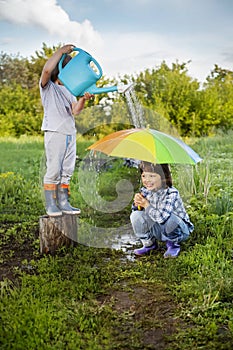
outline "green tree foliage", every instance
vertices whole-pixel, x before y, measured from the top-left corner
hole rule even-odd
[[[137,90],[144,105],[155,110],[158,114],[162,115],[171,122],[172,125],[176,127],[179,133],[185,135],[195,133],[196,125],[194,126],[192,117],[195,112],[198,96],[198,92],[200,85],[197,80],[193,80],[187,73],[186,63],[181,64],[177,63],[173,64],[170,69],[164,61],[158,69],[147,70],[139,75],[137,79]]]
[[[138,99],[147,112],[153,111],[148,122],[153,118],[162,117],[175,127],[180,135],[190,136],[212,135],[217,129],[228,130],[233,128],[233,72],[216,66],[207,78],[203,86],[197,80],[190,77],[188,73],[187,63],[173,63],[170,68],[164,61],[160,66],[151,70],[147,69],[139,74],[134,76],[126,75],[119,80],[123,83],[133,82]],[[8,135],[17,136],[24,134],[39,134],[43,115],[39,92],[39,80],[42,69],[46,61],[61,45],[50,47],[43,43],[42,49],[29,59],[18,56],[8,55],[4,52],[0,52],[0,97],[1,101],[0,110],[0,136]],[[117,93],[96,95],[94,101],[88,101],[88,106],[93,107],[82,112],[77,119],[77,125],[80,133],[86,132],[90,135],[90,128],[102,125],[113,124],[126,125],[130,120],[127,110],[120,104],[125,100]],[[97,83],[98,87],[117,84],[115,80],[102,77]]]
[[[201,110],[205,110],[207,105],[209,106],[209,112],[211,115],[211,122],[219,128],[225,131],[232,129],[233,125],[233,71],[222,69],[215,64],[215,68],[211,72],[210,76],[207,78],[207,82],[204,87],[204,90],[202,96],[205,103],[202,103],[202,107]],[[206,116],[203,112],[202,118]]]
[[[23,134],[33,135],[37,135],[40,131],[42,114],[40,102],[38,98],[38,92],[34,89],[29,89],[23,88],[20,84],[12,83],[11,86],[6,85],[1,89],[0,94],[1,103],[0,106],[0,136],[19,136]]]
[[[0,80],[1,88],[12,85],[13,83],[21,85],[24,88],[32,88],[31,75],[29,61],[25,58],[23,58],[18,55],[15,56],[11,55],[7,55],[6,53],[2,52],[0,54]]]
[[[180,134],[184,136],[191,136],[210,135],[218,128],[228,130],[232,128],[233,124],[233,72],[221,69],[216,64],[215,68],[207,79],[202,89],[199,82],[188,75],[187,63],[180,64],[176,61],[170,69],[164,61],[159,68],[145,71],[139,74],[135,81],[137,91],[144,106],[147,106],[170,121],[172,125],[176,127]]]
[[[1,102],[0,109],[0,135],[3,136],[9,135],[14,136],[19,136],[23,134],[27,134],[34,135],[40,133],[40,129],[42,117],[42,109],[39,100],[38,76],[32,69],[32,65],[29,60],[18,56],[8,55],[1,53],[0,56],[0,98]]]

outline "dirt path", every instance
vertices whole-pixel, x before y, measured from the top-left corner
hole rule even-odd
[[[177,330],[185,326],[176,316],[176,307],[171,297],[167,292],[164,286],[150,283],[146,283],[142,286],[136,285],[127,286],[124,282],[123,286],[118,285],[116,290],[111,290],[108,295],[99,299],[100,304],[106,303],[111,304],[113,309],[118,315],[115,323],[115,327],[113,331],[116,349],[125,349],[129,350],[138,349],[144,350],[149,349],[169,349],[169,346],[174,340]]]

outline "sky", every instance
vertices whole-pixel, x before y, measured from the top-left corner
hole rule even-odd
[[[0,0],[0,51],[29,58],[42,49],[43,43],[51,47],[60,43],[70,43],[89,52],[98,62],[107,78],[140,73],[146,69],[158,68],[164,60],[170,67],[172,63],[187,63],[188,74],[202,83],[213,69],[215,64],[224,69],[233,69],[233,0],[88,0]]]

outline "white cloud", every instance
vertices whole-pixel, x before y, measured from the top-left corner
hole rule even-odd
[[[200,81],[204,81],[207,76],[214,67],[215,62],[221,67],[230,69],[231,66],[226,64],[223,57],[211,47],[203,55],[202,45],[198,51],[192,44],[192,39],[196,42],[198,38],[194,36],[188,38],[184,37],[178,39],[173,36],[167,34],[161,35],[150,32],[140,32],[126,33],[108,32],[103,35],[105,46],[100,53],[92,49],[92,53],[102,67],[104,75],[109,76],[115,76],[125,74],[136,74],[147,69],[158,68],[164,60],[170,68],[172,63],[187,63],[188,74]],[[207,43],[204,41],[203,46]]]
[[[157,34],[150,32],[124,33],[120,34],[115,32],[116,33],[111,33],[103,34],[105,45],[102,63],[103,65],[104,74],[116,74],[120,71],[125,74],[128,72],[137,72],[149,68],[159,66],[164,59],[167,62],[173,62],[180,57],[179,49],[172,43],[167,36]],[[186,57],[188,61],[191,57]],[[183,54],[181,58],[185,58]],[[113,41],[115,45],[112,45]]]
[[[90,21],[86,19],[81,23],[71,20],[66,12],[58,5],[56,0],[0,0],[0,19],[5,20],[12,23],[38,26],[46,31],[51,35],[57,38],[58,40],[67,41],[76,45],[84,47],[87,49],[91,49],[93,45],[100,48],[102,44],[102,39],[99,33],[95,31]]]

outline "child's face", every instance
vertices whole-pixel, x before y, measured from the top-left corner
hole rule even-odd
[[[143,186],[146,187],[149,191],[155,190],[155,191],[161,188],[162,186],[161,176],[159,174],[151,172],[143,172],[141,176]]]

